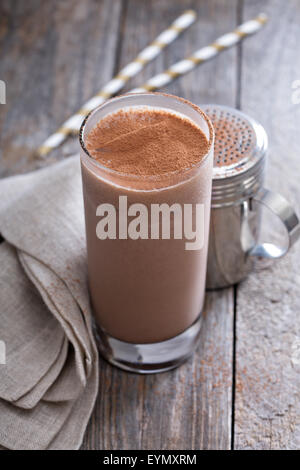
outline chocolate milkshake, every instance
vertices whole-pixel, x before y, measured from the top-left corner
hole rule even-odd
[[[85,209],[90,295],[95,319],[101,331],[102,340],[107,341],[104,353],[113,363],[143,372],[174,367],[192,352],[191,339],[190,327],[197,335],[199,328],[191,327],[198,322],[204,300],[212,173],[213,145],[213,131],[210,123],[198,107],[170,95],[150,94],[128,95],[111,100],[93,112],[84,124],[81,131],[83,188]],[[155,344],[170,346],[175,339],[182,341],[185,336],[189,336],[184,354],[177,357],[178,351],[155,360],[143,359],[143,348],[148,351],[150,347],[155,357]],[[118,353],[129,345],[138,346],[140,359],[127,360],[131,353],[114,360],[116,353],[113,349],[118,345]],[[197,216],[202,213],[201,227],[196,228]],[[162,218],[169,214],[169,224]],[[138,361],[139,367],[129,365]],[[202,235],[197,239],[199,228]],[[193,348],[196,338],[192,337]]]

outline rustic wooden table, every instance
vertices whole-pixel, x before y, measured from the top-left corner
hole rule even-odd
[[[127,89],[138,85],[155,73],[262,11],[270,15],[270,22],[259,34],[171,84],[164,89],[198,103],[212,102],[238,107],[259,120],[267,130],[270,140],[270,149],[267,185],[279,191],[298,207],[300,195],[300,177],[299,138],[300,104],[292,104],[292,83],[300,78],[300,3],[296,0],[194,0],[52,0],[47,2],[36,0],[0,0],[0,77],[7,84],[7,105],[0,105],[1,143],[1,176],[24,172],[65,157],[78,150],[77,138],[71,139],[44,162],[35,158],[34,149],[87,99],[186,8],[196,8],[199,20],[128,85]],[[284,259],[252,275],[241,285],[207,294],[201,344],[193,358],[175,371],[145,377],[122,372],[101,361],[99,396],[84,439],[82,449],[294,449],[300,447],[300,298],[300,242]]]

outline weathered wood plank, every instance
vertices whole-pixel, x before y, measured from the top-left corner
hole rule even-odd
[[[299,298],[300,278],[299,273],[300,243],[284,259],[268,268],[252,275],[238,288],[237,307],[236,383],[235,416],[235,449],[299,449],[300,443],[300,337]],[[295,0],[282,1],[278,0],[251,1],[244,1],[244,17],[249,18],[262,9],[270,16],[270,23],[255,40],[250,40],[243,45],[242,57],[242,88],[241,103],[242,109],[260,120],[267,130],[270,141],[270,149],[267,182],[267,187],[279,191],[299,208],[300,193],[299,178],[300,171],[299,144],[300,105],[292,104],[292,81],[300,79],[299,32],[300,16],[299,2]]]
[[[232,289],[207,294],[205,322],[203,326],[201,344],[194,358],[175,371],[144,377],[128,374],[112,368],[102,361],[100,369],[100,389],[97,404],[85,437],[83,449],[229,449],[231,441],[233,314],[234,306]],[[124,65],[140,50],[186,8],[195,7],[199,15],[199,21],[193,26],[140,74],[128,84],[127,89],[136,86],[154,74],[160,72],[168,65],[235,27],[237,23],[237,2],[221,0],[192,2],[179,0],[170,2],[166,0],[141,2],[129,0],[122,32],[120,65]],[[237,49],[225,53],[216,60],[206,64],[164,89],[169,92],[183,96],[196,102],[222,102],[229,105],[236,104],[237,78]]]
[[[124,26],[124,37],[121,43],[121,61],[122,66],[167,26],[186,9],[192,8],[198,13],[197,21],[173,43],[164,50],[155,61],[147,65],[144,70],[127,84],[125,91],[144,83],[150,77],[164,70],[175,62],[182,59],[201,47],[207,45],[219,36],[235,27],[237,23],[237,0],[215,0],[208,2],[204,0],[177,0],[171,2],[167,0],[156,0],[146,1],[142,8],[138,0],[129,0],[126,22]],[[160,90],[182,96],[196,103],[220,103],[234,106],[236,101],[237,83],[237,69],[236,65],[238,54],[237,48],[233,48],[218,56],[218,58],[204,64]]]
[[[43,2],[38,0],[16,1],[2,0],[0,7],[0,78],[7,83],[7,105],[0,105],[1,153],[0,176],[26,171],[42,163],[47,164],[54,159],[78,150],[77,138],[70,139],[65,146],[52,154],[46,162],[37,161],[33,155],[36,147],[40,144],[67,118],[75,111],[112,76],[114,67],[117,44],[117,34],[122,6],[121,0],[84,1],[74,0]]]

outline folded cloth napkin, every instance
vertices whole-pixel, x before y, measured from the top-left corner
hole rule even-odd
[[[79,157],[75,156],[47,168],[30,173],[0,180],[0,232],[5,241],[0,246],[0,343],[5,346],[5,356],[0,363],[0,447],[11,449],[77,449],[81,444],[84,432],[95,402],[98,388],[98,355],[92,332],[91,311],[88,298],[84,218]]]

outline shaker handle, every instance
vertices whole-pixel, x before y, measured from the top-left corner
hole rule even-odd
[[[284,256],[300,236],[300,222],[293,208],[285,198],[279,194],[263,188],[258,191],[258,193],[252,199],[261,204],[262,204],[273,212],[282,222],[286,230],[288,237],[288,242],[286,247],[281,247],[271,243],[256,244],[249,252],[249,256],[254,256],[271,259],[275,259]]]

